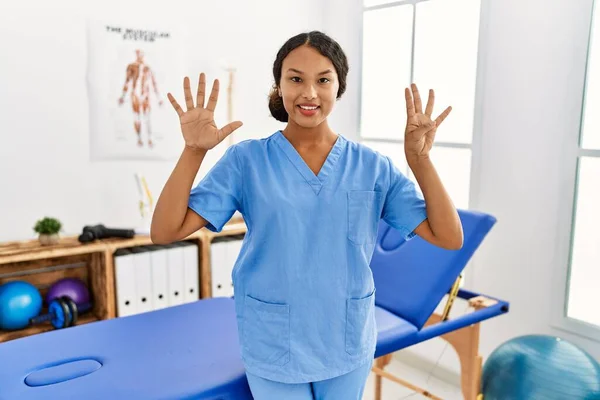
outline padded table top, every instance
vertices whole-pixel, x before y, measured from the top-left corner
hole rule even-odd
[[[375,311],[376,322],[378,331],[377,343],[375,357],[376,358],[397,350],[408,346],[414,339],[418,332],[416,327],[403,319],[380,307],[376,306]]]
[[[147,313],[96,322],[60,330],[56,330],[7,342],[0,345],[0,400],[21,400],[74,398],[91,399],[223,399],[251,399],[240,354],[233,298],[212,298]]]

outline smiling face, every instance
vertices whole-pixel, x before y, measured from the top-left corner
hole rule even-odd
[[[339,86],[338,77],[334,66],[330,59],[324,56],[315,49],[304,44],[290,52],[284,60],[282,66],[282,74],[279,89],[285,109],[289,116],[289,122],[304,128],[312,128],[321,124],[331,112],[335,104]]]

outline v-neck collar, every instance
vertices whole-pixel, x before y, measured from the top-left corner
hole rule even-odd
[[[336,163],[341,155],[345,138],[339,134],[325,161],[317,175],[313,172],[292,144],[283,134],[280,129],[275,135],[276,142],[282,149],[290,161],[296,168],[315,192],[318,195],[321,189],[334,169]]]

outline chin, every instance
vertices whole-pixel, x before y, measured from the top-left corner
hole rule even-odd
[[[296,114],[293,118],[294,122],[299,126],[303,128],[314,128],[322,124],[327,118],[327,116],[320,115],[316,115],[312,117],[308,117],[301,115]]]
[[[314,128],[318,126],[322,123],[323,123],[323,120],[319,119],[320,120],[310,121],[304,121],[296,119],[295,118],[295,123],[299,126],[303,128]]]

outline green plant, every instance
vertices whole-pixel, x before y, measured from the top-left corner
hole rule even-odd
[[[37,221],[34,227],[34,231],[40,234],[55,234],[61,231],[62,225],[58,219],[49,217],[45,217]]]

